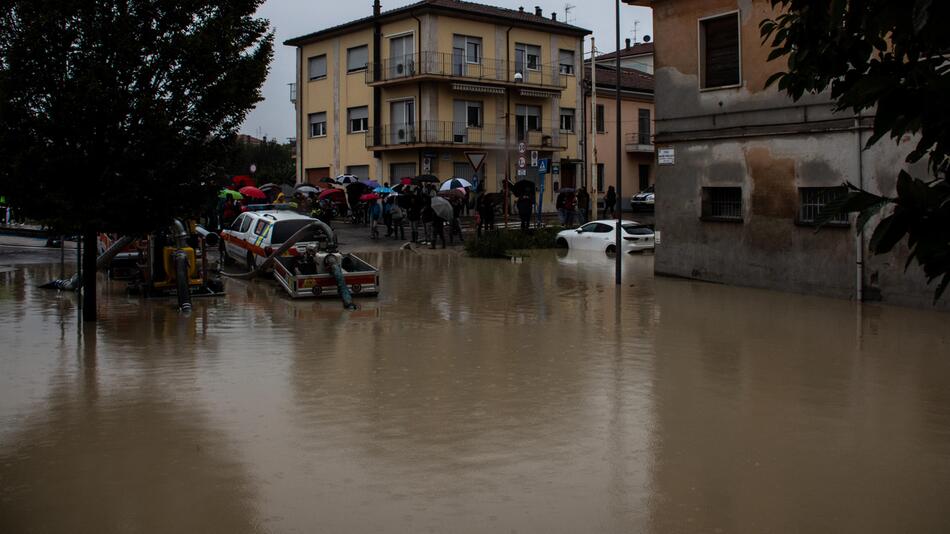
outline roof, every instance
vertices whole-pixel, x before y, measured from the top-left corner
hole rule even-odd
[[[654,76],[635,69],[621,67],[621,90],[655,93],[655,85]],[[597,64],[597,86],[607,89],[615,88],[617,84],[616,68],[612,65],[607,65]],[[585,80],[591,80],[592,74],[590,64],[585,65]]]
[[[546,17],[537,15],[532,11],[515,10],[460,0],[423,0],[400,8],[382,12],[380,18],[382,23],[407,16],[412,13],[432,12],[451,15],[460,15],[484,19],[488,21],[496,21],[500,18],[513,25],[535,29],[543,29],[553,32],[581,36],[592,34],[589,30]],[[373,15],[284,41],[286,46],[300,46],[315,41],[371,25],[374,21]]]
[[[621,58],[631,57],[652,54],[654,53],[654,45],[653,41],[648,43],[640,43],[620,50],[619,53]],[[608,59],[612,59],[616,57],[618,52],[613,52],[597,56],[598,57],[598,61]]]

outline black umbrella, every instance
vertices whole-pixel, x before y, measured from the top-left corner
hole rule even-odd
[[[535,193],[535,186],[534,182],[527,180],[521,180],[511,186],[511,192],[517,196],[532,195]]]
[[[411,179],[417,183],[439,183],[442,181],[437,177],[430,174],[421,175]]]

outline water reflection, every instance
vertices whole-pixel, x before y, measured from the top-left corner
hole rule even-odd
[[[74,298],[31,288],[56,268],[39,264],[0,274],[0,336],[5,345],[0,364],[0,531],[42,530],[141,531],[302,531],[743,532],[748,531],[929,532],[948,521],[942,507],[950,474],[950,337],[943,314],[842,302],[652,277],[652,256],[626,256],[622,292],[613,285],[613,260],[599,254],[536,252],[519,262],[472,260],[456,255],[400,251],[367,256],[382,269],[383,294],[352,314],[333,301],[290,301],[269,281],[229,281],[224,299],[196,300],[192,316],[179,316],[171,302],[128,299],[118,286],[105,285],[97,335],[78,332]]]

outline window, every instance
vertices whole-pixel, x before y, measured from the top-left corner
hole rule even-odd
[[[327,75],[327,61],[326,54],[309,58],[309,80],[316,80],[325,78]]]
[[[560,113],[560,130],[563,132],[574,132],[575,118],[575,110],[571,108],[561,108]]]
[[[247,215],[243,214],[233,221],[233,222],[229,229],[234,232],[240,232],[240,228],[241,228],[244,222],[248,217]]]
[[[731,86],[740,84],[740,56],[739,23],[738,13],[733,13],[726,15],[700,21],[700,46],[701,88],[711,88]]]
[[[638,124],[638,144],[644,145],[648,145],[652,144],[651,138],[652,136],[651,117],[651,113],[650,109],[639,109]]]
[[[356,47],[347,49],[347,72],[350,73],[365,70],[368,64],[368,46],[366,45]]]
[[[596,131],[601,134],[606,133],[605,124],[605,109],[604,105],[597,105],[596,110],[596,116],[595,120],[596,124]]]
[[[516,105],[516,127],[519,141],[524,141],[527,137],[527,133],[533,131],[541,131],[542,118],[541,117],[541,106],[520,105]]]
[[[704,219],[735,221],[742,221],[742,187],[703,187],[702,215]]]
[[[479,128],[483,126],[483,111],[481,102],[466,102],[466,123],[467,127],[472,127]]]
[[[346,173],[357,177],[362,180],[369,180],[369,165],[356,165],[354,166],[346,166]]]
[[[609,225],[602,223],[595,222],[593,223],[589,223],[581,227],[582,232],[595,233],[607,233],[611,232],[615,229]]]
[[[842,198],[848,193],[844,187],[803,187],[799,189],[800,203],[799,222],[806,224],[817,224],[826,205]],[[849,225],[849,218],[847,213],[842,213],[835,216],[828,221],[829,224],[836,225]]]
[[[326,112],[321,112],[319,113],[308,114],[310,130],[310,137],[323,137],[327,135]]]
[[[516,72],[523,73],[525,69],[530,70],[540,70],[540,62],[541,50],[539,46],[524,44],[520,43],[516,43],[515,51],[516,61]]]
[[[396,184],[403,178],[407,177],[411,178],[416,176],[416,163],[393,163],[390,168],[390,183]]]
[[[466,37],[466,62],[470,64],[479,64],[481,61],[481,53],[482,43],[480,38]]]
[[[249,230],[254,219],[250,216],[245,216],[245,217],[242,222],[240,232],[243,233],[247,233]]]
[[[597,163],[597,191],[604,191],[605,189],[604,184],[606,167],[604,163]]]
[[[559,52],[559,70],[560,74],[569,75],[573,75],[575,66],[575,55],[574,51],[561,49]]]
[[[263,234],[265,230],[268,225],[267,221],[263,219],[260,219],[255,226],[254,233],[259,236]]]
[[[368,108],[367,106],[348,108],[348,117],[349,133],[360,133],[368,131]]]

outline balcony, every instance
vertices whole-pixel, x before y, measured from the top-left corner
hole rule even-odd
[[[371,86],[392,85],[409,82],[432,80],[461,81],[512,87],[522,87],[563,91],[567,86],[568,82],[573,76],[561,74],[558,65],[539,65],[537,69],[521,68],[522,81],[515,81],[516,63],[504,60],[483,58],[477,63],[469,63],[463,55],[436,52],[424,52],[385,60],[378,64],[370,63],[366,72],[366,83]]]
[[[290,101],[291,103],[296,105],[297,101],[297,84],[295,83],[289,83]]]
[[[650,133],[627,133],[625,136],[625,151],[628,153],[655,153],[655,148],[653,138]]]
[[[487,124],[480,127],[469,127],[462,123],[439,121],[425,121],[420,124],[404,125],[386,125],[380,128],[379,132],[372,128],[366,133],[366,148],[372,150],[389,150],[411,148],[481,148],[504,149],[506,145],[505,126]],[[574,134],[556,131],[530,131],[519,134],[513,127],[509,139],[512,150],[523,140],[531,150],[563,150],[567,148],[569,138]]]

